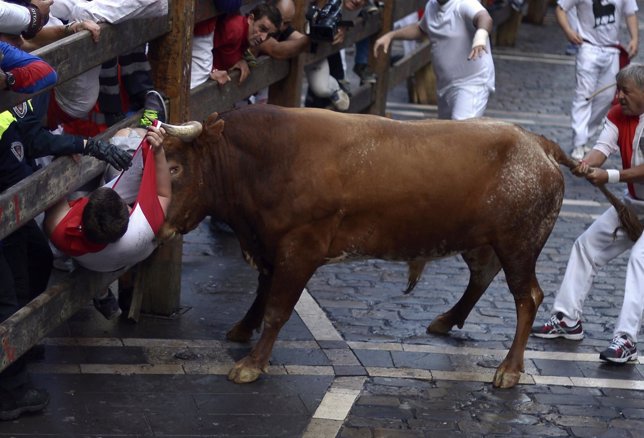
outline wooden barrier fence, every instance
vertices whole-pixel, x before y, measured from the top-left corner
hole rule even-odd
[[[231,109],[235,102],[269,86],[269,102],[287,106],[300,106],[304,67],[342,49],[326,43],[318,45],[316,53],[306,53],[286,62],[262,57],[244,84],[238,85],[238,73],[232,73],[233,80],[222,87],[210,81],[194,89],[189,89],[192,25],[218,14],[209,0],[184,1],[170,0],[168,17],[128,21],[115,25],[102,24],[101,40],[95,44],[86,31],[67,37],[34,52],[58,70],[59,84],[124,52],[149,42],[149,54],[155,85],[168,99],[170,123],[180,123],[189,119],[201,120],[214,111],[222,112]],[[79,268],[55,284],[0,325],[0,371],[82,307],[100,290],[119,277],[125,271],[98,273]],[[87,156],[77,161],[67,157],[61,157],[0,195],[0,240],[78,188],[102,174],[105,164]],[[137,287],[144,294],[138,294],[138,304],[146,311],[168,315],[178,309],[179,300],[181,257],[181,239],[159,248],[150,258],[139,265]],[[376,84],[362,86],[352,92],[350,111],[384,114],[387,91],[414,74],[430,62],[429,45],[425,43],[390,67],[388,55],[370,60],[378,77]],[[395,21],[425,5],[425,0],[387,0],[380,13],[359,19],[355,27],[349,29],[343,46],[347,47],[364,38],[374,38],[391,29]],[[5,110],[29,97],[4,91],[0,96],[0,110]],[[296,0],[297,12],[295,23],[297,28],[304,23],[306,0]],[[136,115],[107,130],[101,137],[108,138],[123,126],[134,125]],[[256,1],[246,0],[242,10],[248,10]]]

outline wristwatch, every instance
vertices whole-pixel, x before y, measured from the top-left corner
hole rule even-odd
[[[15,79],[14,75],[10,72],[6,71],[8,72],[4,72],[5,76],[5,90],[11,90],[15,84]]]

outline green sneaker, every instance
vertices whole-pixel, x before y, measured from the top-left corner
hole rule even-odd
[[[159,120],[161,122],[165,122],[167,113],[165,102],[161,94],[154,90],[151,90],[146,93],[143,115],[139,121],[139,127],[146,128],[151,127],[155,120]]]

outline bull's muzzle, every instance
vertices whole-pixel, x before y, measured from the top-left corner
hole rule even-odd
[[[162,227],[158,233],[156,237],[160,242],[165,242],[172,239],[173,238],[179,234],[177,229],[166,222],[165,222]]]

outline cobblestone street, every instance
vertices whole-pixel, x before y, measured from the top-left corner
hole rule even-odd
[[[228,234],[210,232],[208,219],[184,239],[181,311],[169,318],[145,316],[137,323],[104,320],[90,304],[44,340],[45,359],[30,365],[35,382],[48,390],[53,398],[44,413],[0,424],[0,437],[283,437],[334,438],[483,437],[640,437],[644,428],[644,360],[616,367],[600,362],[598,354],[609,342],[623,296],[626,253],[600,271],[584,307],[585,338],[581,341],[551,341],[530,337],[526,351],[524,376],[514,389],[493,389],[491,378],[512,343],[516,324],[515,304],[501,273],[477,304],[462,329],[454,329],[447,337],[425,333],[429,323],[459,300],[468,282],[468,268],[458,256],[429,263],[415,290],[406,296],[407,264],[375,260],[323,266],[311,279],[292,317],[279,335],[268,373],[252,384],[236,385],[225,378],[233,363],[247,354],[252,345],[227,342],[224,334],[241,318],[254,298],[257,274],[243,261],[236,239]],[[566,41],[555,22],[552,6],[543,26],[522,23],[516,48],[494,48],[497,92],[490,101],[486,116],[512,121],[557,142],[570,153],[569,109],[574,87],[574,58],[564,55]],[[537,276],[545,295],[536,322],[546,321],[575,239],[609,204],[598,190],[564,170],[567,189],[561,214],[537,264]],[[407,119],[436,117],[436,107],[407,104],[404,86],[392,91],[387,110],[394,118]]]

